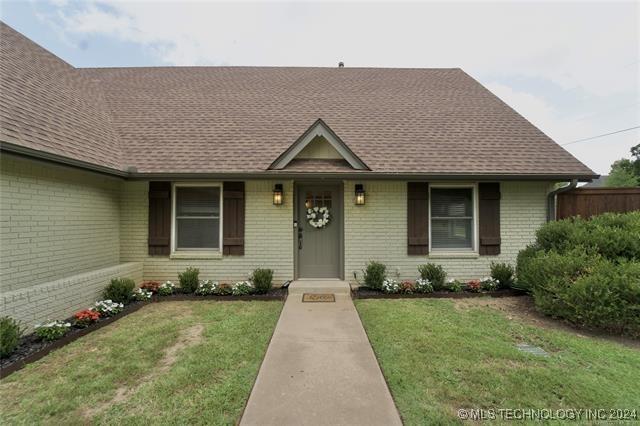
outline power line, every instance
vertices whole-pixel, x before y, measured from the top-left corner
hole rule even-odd
[[[561,144],[561,146],[564,146],[576,143],[581,142],[587,141],[603,137],[615,134],[629,131],[633,130],[638,129],[640,128],[640,126],[637,126],[633,127],[616,131],[591,137],[586,138],[572,141],[567,143]]]

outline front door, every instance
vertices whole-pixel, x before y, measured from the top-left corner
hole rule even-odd
[[[298,277],[303,278],[340,278],[341,256],[342,204],[340,186],[336,184],[299,184],[297,192],[298,231],[297,240]],[[328,222],[324,225],[322,219],[326,217],[323,211],[323,207],[327,209],[328,215]],[[316,219],[310,218],[310,213],[315,213]]]

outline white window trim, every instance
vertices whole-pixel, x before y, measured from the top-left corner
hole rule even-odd
[[[478,217],[479,213],[478,196],[478,183],[460,183],[458,184],[429,184],[428,222],[429,236],[429,256],[436,257],[452,257],[456,256],[463,257],[475,257],[479,255],[479,230]],[[472,188],[473,218],[473,243],[471,249],[454,249],[448,248],[444,249],[432,248],[432,229],[433,229],[431,221],[431,203],[432,199],[431,192],[432,188]]]
[[[171,212],[171,254],[170,258],[216,258],[222,256],[223,232],[223,187],[222,182],[172,182],[171,201],[172,205]],[[220,196],[219,235],[219,249],[176,249],[177,242],[176,235],[176,188],[180,187],[218,187]]]

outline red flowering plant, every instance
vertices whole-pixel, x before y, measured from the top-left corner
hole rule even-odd
[[[468,291],[478,293],[481,291],[482,287],[480,280],[472,280],[468,282],[467,283],[467,287],[466,287]]]
[[[157,294],[160,286],[160,283],[156,281],[144,281],[141,285],[140,287],[141,289],[149,291],[154,294]]]
[[[76,326],[84,328],[96,322],[100,317],[100,313],[96,311],[89,309],[85,309],[74,314],[75,322]]]
[[[416,290],[416,286],[415,282],[409,280],[405,280],[400,283],[400,287],[399,292],[402,293],[410,294],[415,292]]]

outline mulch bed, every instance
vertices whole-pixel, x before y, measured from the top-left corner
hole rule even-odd
[[[395,294],[388,294],[380,291],[365,287],[363,287],[356,289],[352,289],[351,294],[353,299],[401,299],[424,298],[447,298],[456,299],[482,297],[488,296],[496,298],[503,297],[521,296],[526,294],[524,292],[512,289],[507,289],[490,292],[483,292],[479,293],[471,292],[458,292],[438,291],[430,293]]]
[[[286,300],[288,292],[286,288],[271,289],[268,294],[237,296],[228,295],[224,296],[213,295],[201,296],[190,294],[176,294],[169,296],[160,296],[154,295],[150,301],[140,302],[133,302],[125,306],[123,311],[111,317],[101,319],[86,328],[78,328],[74,327],[62,338],[49,342],[41,340],[33,333],[23,337],[18,347],[12,355],[4,359],[0,359],[0,379],[4,378],[28,364],[39,360],[54,350],[62,347],[125,316],[130,314],[149,304],[154,303],[176,301],[197,301],[210,300],[223,301]],[[66,320],[73,324],[73,317]]]

